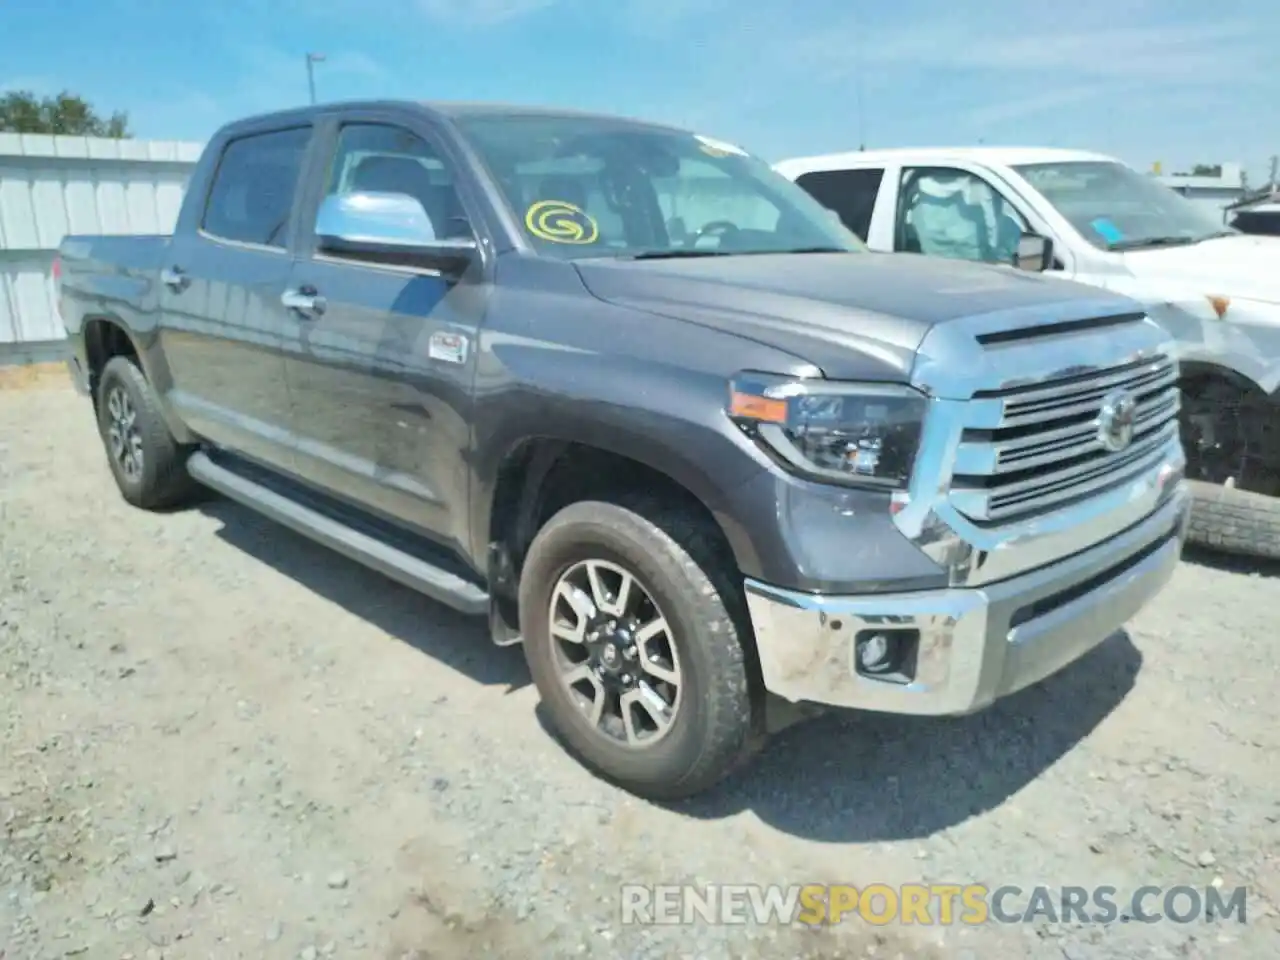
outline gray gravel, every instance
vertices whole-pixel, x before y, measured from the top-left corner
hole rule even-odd
[[[222,500],[161,517],[129,509],[113,490],[86,404],[66,389],[0,390],[0,958],[177,958],[674,957],[1275,958],[1280,926],[1280,789],[1276,570],[1251,573],[1186,562],[1160,605],[1076,667],[974,718],[940,721],[867,716],[828,718],[788,731],[746,776],[695,802],[667,809],[640,802],[592,778],[562,752],[543,728],[520,652],[489,647],[482,628]],[[1053,924],[975,928],[847,925],[819,932],[772,927],[620,927],[617,890],[622,882],[909,882],[916,880],[1032,884],[1249,886],[1249,924]]]

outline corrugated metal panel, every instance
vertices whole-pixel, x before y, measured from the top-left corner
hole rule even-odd
[[[0,351],[26,344],[62,340],[65,334],[56,307],[49,267],[62,237],[68,234],[151,234],[172,232],[188,178],[204,146],[200,143],[0,134]]]

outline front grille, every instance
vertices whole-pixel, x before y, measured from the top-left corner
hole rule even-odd
[[[979,525],[996,526],[1032,519],[1124,484],[1153,467],[1163,457],[1165,446],[1177,436],[1179,400],[1177,367],[1171,358],[1159,357],[1007,390],[978,392],[974,399],[997,403],[999,412],[994,427],[966,428],[962,434],[951,491],[952,502],[958,510]],[[1115,390],[1128,390],[1137,400],[1133,439],[1123,450],[1107,450],[1099,435],[1099,418],[1104,399]]]

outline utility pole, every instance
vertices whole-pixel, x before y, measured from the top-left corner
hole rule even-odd
[[[316,103],[316,94],[314,76],[314,64],[325,60],[325,54],[307,52],[306,57],[306,66],[308,81],[310,100],[311,105]]]
[[[1269,187],[1274,192],[1277,188],[1277,173],[1280,166],[1280,157],[1273,155],[1270,159],[1270,164]]]

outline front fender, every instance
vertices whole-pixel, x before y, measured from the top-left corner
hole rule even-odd
[[[1235,299],[1231,300],[1221,319],[1205,297],[1203,303],[1199,300],[1157,303],[1148,306],[1148,314],[1170,332],[1176,340],[1179,361],[1183,364],[1217,367],[1242,376],[1264,393],[1271,394],[1280,389],[1280,305]]]
[[[584,445],[639,462],[668,476],[698,499],[719,521],[739,562],[750,569],[758,566],[752,539],[728,507],[732,492],[768,468],[767,457],[725,417],[726,384],[724,378],[673,370],[665,377],[651,367],[640,381],[627,358],[597,356],[574,375],[574,392],[553,394],[517,386],[496,396],[477,395],[473,510],[474,552],[480,557],[491,526],[494,495],[503,464],[530,441],[541,440]]]

